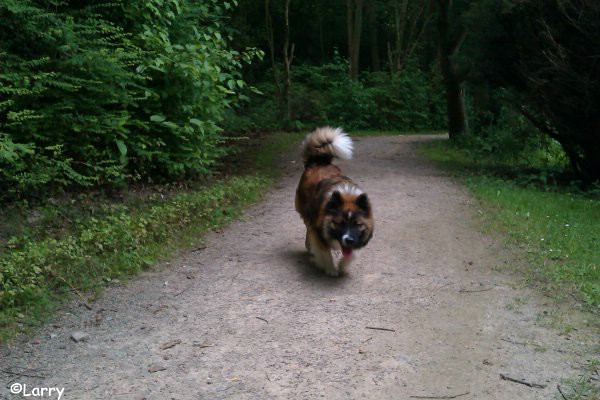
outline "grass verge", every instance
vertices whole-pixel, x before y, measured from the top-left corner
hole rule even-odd
[[[475,155],[466,150],[454,146],[447,141],[434,141],[425,145],[422,150],[427,157],[463,177],[467,185],[477,198],[482,201],[485,211],[484,216],[487,229],[504,233],[511,243],[520,247],[529,260],[526,276],[535,282],[540,282],[547,293],[558,299],[571,296],[595,313],[600,312],[600,199],[577,192],[547,185],[527,184],[516,175],[511,178],[503,178],[493,174],[500,168],[492,163],[482,164]]]
[[[73,292],[87,303],[92,302],[106,284],[129,277],[162,259],[166,259],[179,250],[189,248],[197,244],[203,232],[224,226],[240,214],[244,207],[259,200],[277,174],[277,155],[287,151],[303,135],[290,133],[278,133],[251,141],[236,154],[237,171],[195,190],[174,191],[165,197],[159,191],[130,202],[100,198],[81,204],[72,199],[64,204],[47,204],[35,210],[26,209],[4,218],[20,228],[10,230],[0,257],[0,341],[4,341],[37,325]],[[41,213],[44,217],[36,224],[27,224],[27,216]]]

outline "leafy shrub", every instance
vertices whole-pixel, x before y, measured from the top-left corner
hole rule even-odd
[[[568,165],[568,158],[558,142],[543,134],[514,107],[515,99],[514,93],[507,90],[496,90],[491,93],[488,100],[497,111],[495,113],[488,110],[475,112],[472,122],[472,130],[471,135],[462,137],[457,145],[472,153],[472,157],[476,157],[491,165],[502,166],[502,170],[515,172],[525,181],[538,181],[543,184],[547,184],[549,179],[556,175],[562,174]]]
[[[268,131],[274,131],[284,126],[284,122],[281,111],[278,105],[273,99],[276,92],[273,82],[260,82],[255,85],[258,93],[254,93],[251,100],[241,102],[234,107],[227,109],[223,124],[223,129],[228,132]]]
[[[24,1],[3,1],[0,5],[0,15],[3,21],[11,21],[0,26],[0,130],[4,148],[17,146],[29,149],[12,155],[0,154],[0,162],[4,172],[2,185],[17,193],[40,188],[48,184],[60,184],[75,182],[72,178],[79,177],[78,184],[85,184],[91,181],[103,181],[112,175],[112,168],[118,165],[118,158],[112,154],[117,131],[127,131],[131,113],[127,111],[136,99],[144,95],[139,85],[141,79],[128,64],[141,61],[141,52],[123,31],[99,15],[100,8],[79,9],[59,1],[51,2],[54,7],[48,12],[46,2]],[[117,176],[121,179],[125,171],[118,167]]]
[[[533,152],[537,148],[541,145],[542,138],[537,130],[520,115],[509,107],[503,105],[497,118],[487,124],[476,124],[472,136],[463,138],[462,139],[466,144],[470,144],[473,149],[484,155],[492,155],[499,159],[515,160]]]
[[[373,128],[380,128],[378,119],[377,106],[374,100],[372,92],[361,81],[353,80],[348,77],[344,77],[343,79],[332,82],[325,105],[326,120],[329,124],[336,125],[341,125],[348,129]]]
[[[242,53],[229,49],[222,15],[230,3],[214,0],[165,2],[161,0],[148,1],[137,1],[125,8],[129,24],[141,25],[142,29],[136,33],[142,47],[148,52],[144,64],[137,69],[149,77],[149,100],[143,103],[144,112],[152,123],[152,134],[141,135],[139,142],[134,141],[132,145],[138,169],[144,170],[146,163],[159,174],[174,177],[190,174],[206,173],[218,158],[225,154],[220,126],[225,111],[237,99],[236,92],[245,87],[240,71],[243,63],[249,63],[259,52],[252,50]],[[153,141],[149,146],[147,142],[151,137]]]
[[[6,188],[4,195],[18,196],[36,191],[41,193],[51,186],[117,185],[135,177],[158,179],[175,178],[206,173],[224,152],[220,125],[226,109],[238,98],[237,92],[245,86],[240,74],[241,64],[250,62],[258,52],[239,53],[229,48],[228,37],[223,21],[226,10],[233,4],[216,0],[188,1],[139,0],[87,4],[63,0],[1,0],[0,18],[7,23],[0,24],[0,169],[0,185]]]
[[[409,130],[442,129],[445,125],[444,101],[436,79],[414,68],[408,68],[398,74],[391,76],[387,73],[379,72],[375,73],[363,72],[358,80],[349,79],[347,62],[338,57],[333,62],[318,66],[304,64],[292,67],[291,105],[293,120],[309,126],[324,124],[341,125],[348,129],[365,129]],[[237,112],[237,118],[245,121],[241,128],[264,130],[289,127],[289,121],[285,121],[273,84],[263,82],[257,85],[265,95],[254,96],[251,103]],[[274,122],[267,114],[279,116]],[[271,77],[269,72],[264,79],[268,82]],[[270,114],[263,111],[270,110]]]
[[[487,111],[475,113],[471,123],[470,135],[465,135],[443,147],[437,148],[433,157],[450,168],[458,168],[481,174],[487,174],[509,179],[523,186],[533,186],[547,190],[553,187],[557,188],[572,178],[568,172],[568,159],[560,144],[539,131],[519,112],[514,107],[511,96],[505,91],[495,91],[489,98],[498,112],[494,113]]]
[[[445,103],[439,79],[435,78],[433,74],[426,74],[417,68],[409,67],[400,73],[391,76],[387,73],[380,72],[365,75],[365,84],[368,88],[370,96],[376,104],[376,111],[377,127],[381,129],[396,129],[400,128],[406,130],[444,129],[446,125]]]

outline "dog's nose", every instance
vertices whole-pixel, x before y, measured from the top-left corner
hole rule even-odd
[[[342,239],[342,241],[343,245],[348,246],[349,246],[355,243],[355,239],[351,236],[347,235],[344,235]]]

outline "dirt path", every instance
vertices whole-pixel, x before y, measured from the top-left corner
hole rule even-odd
[[[428,138],[413,136],[358,139],[355,160],[338,164],[368,192],[374,205],[376,221],[375,237],[343,278],[328,278],[306,265],[303,224],[293,209],[293,197],[301,165],[287,160],[283,177],[264,202],[249,209],[240,221],[206,238],[206,247],[173,261],[169,267],[146,273],[128,284],[108,289],[91,311],[74,305],[60,312],[56,320],[41,328],[39,336],[0,350],[2,369],[14,372],[30,367],[28,374],[46,378],[2,375],[1,396],[11,398],[5,385],[10,382],[65,388],[63,399],[352,399],[409,399],[418,396],[455,396],[459,399],[560,399],[556,388],[561,378],[576,377],[598,337],[582,328],[566,334],[564,329],[544,327],[540,320],[552,307],[550,301],[529,290],[512,288],[516,278],[495,270],[509,259],[500,245],[479,233],[473,217],[478,208],[463,188],[415,154],[413,143]],[[501,379],[501,374],[546,386],[534,388]],[[89,334],[89,340],[77,344],[68,337],[76,329]],[[562,315],[575,327],[581,315]],[[150,365],[166,369],[148,373]]]

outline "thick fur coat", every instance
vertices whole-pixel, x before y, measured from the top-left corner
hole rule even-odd
[[[372,239],[374,224],[371,204],[367,195],[349,178],[343,175],[340,168],[332,164],[333,158],[352,159],[353,145],[350,137],[339,128],[323,127],[317,129],[308,135],[302,145],[302,152],[305,169],[300,180],[296,193],[295,205],[307,228],[305,245],[317,266],[330,276],[337,276],[354,258],[354,251],[365,246]],[[339,263],[334,263],[332,251],[342,251],[342,257]]]

